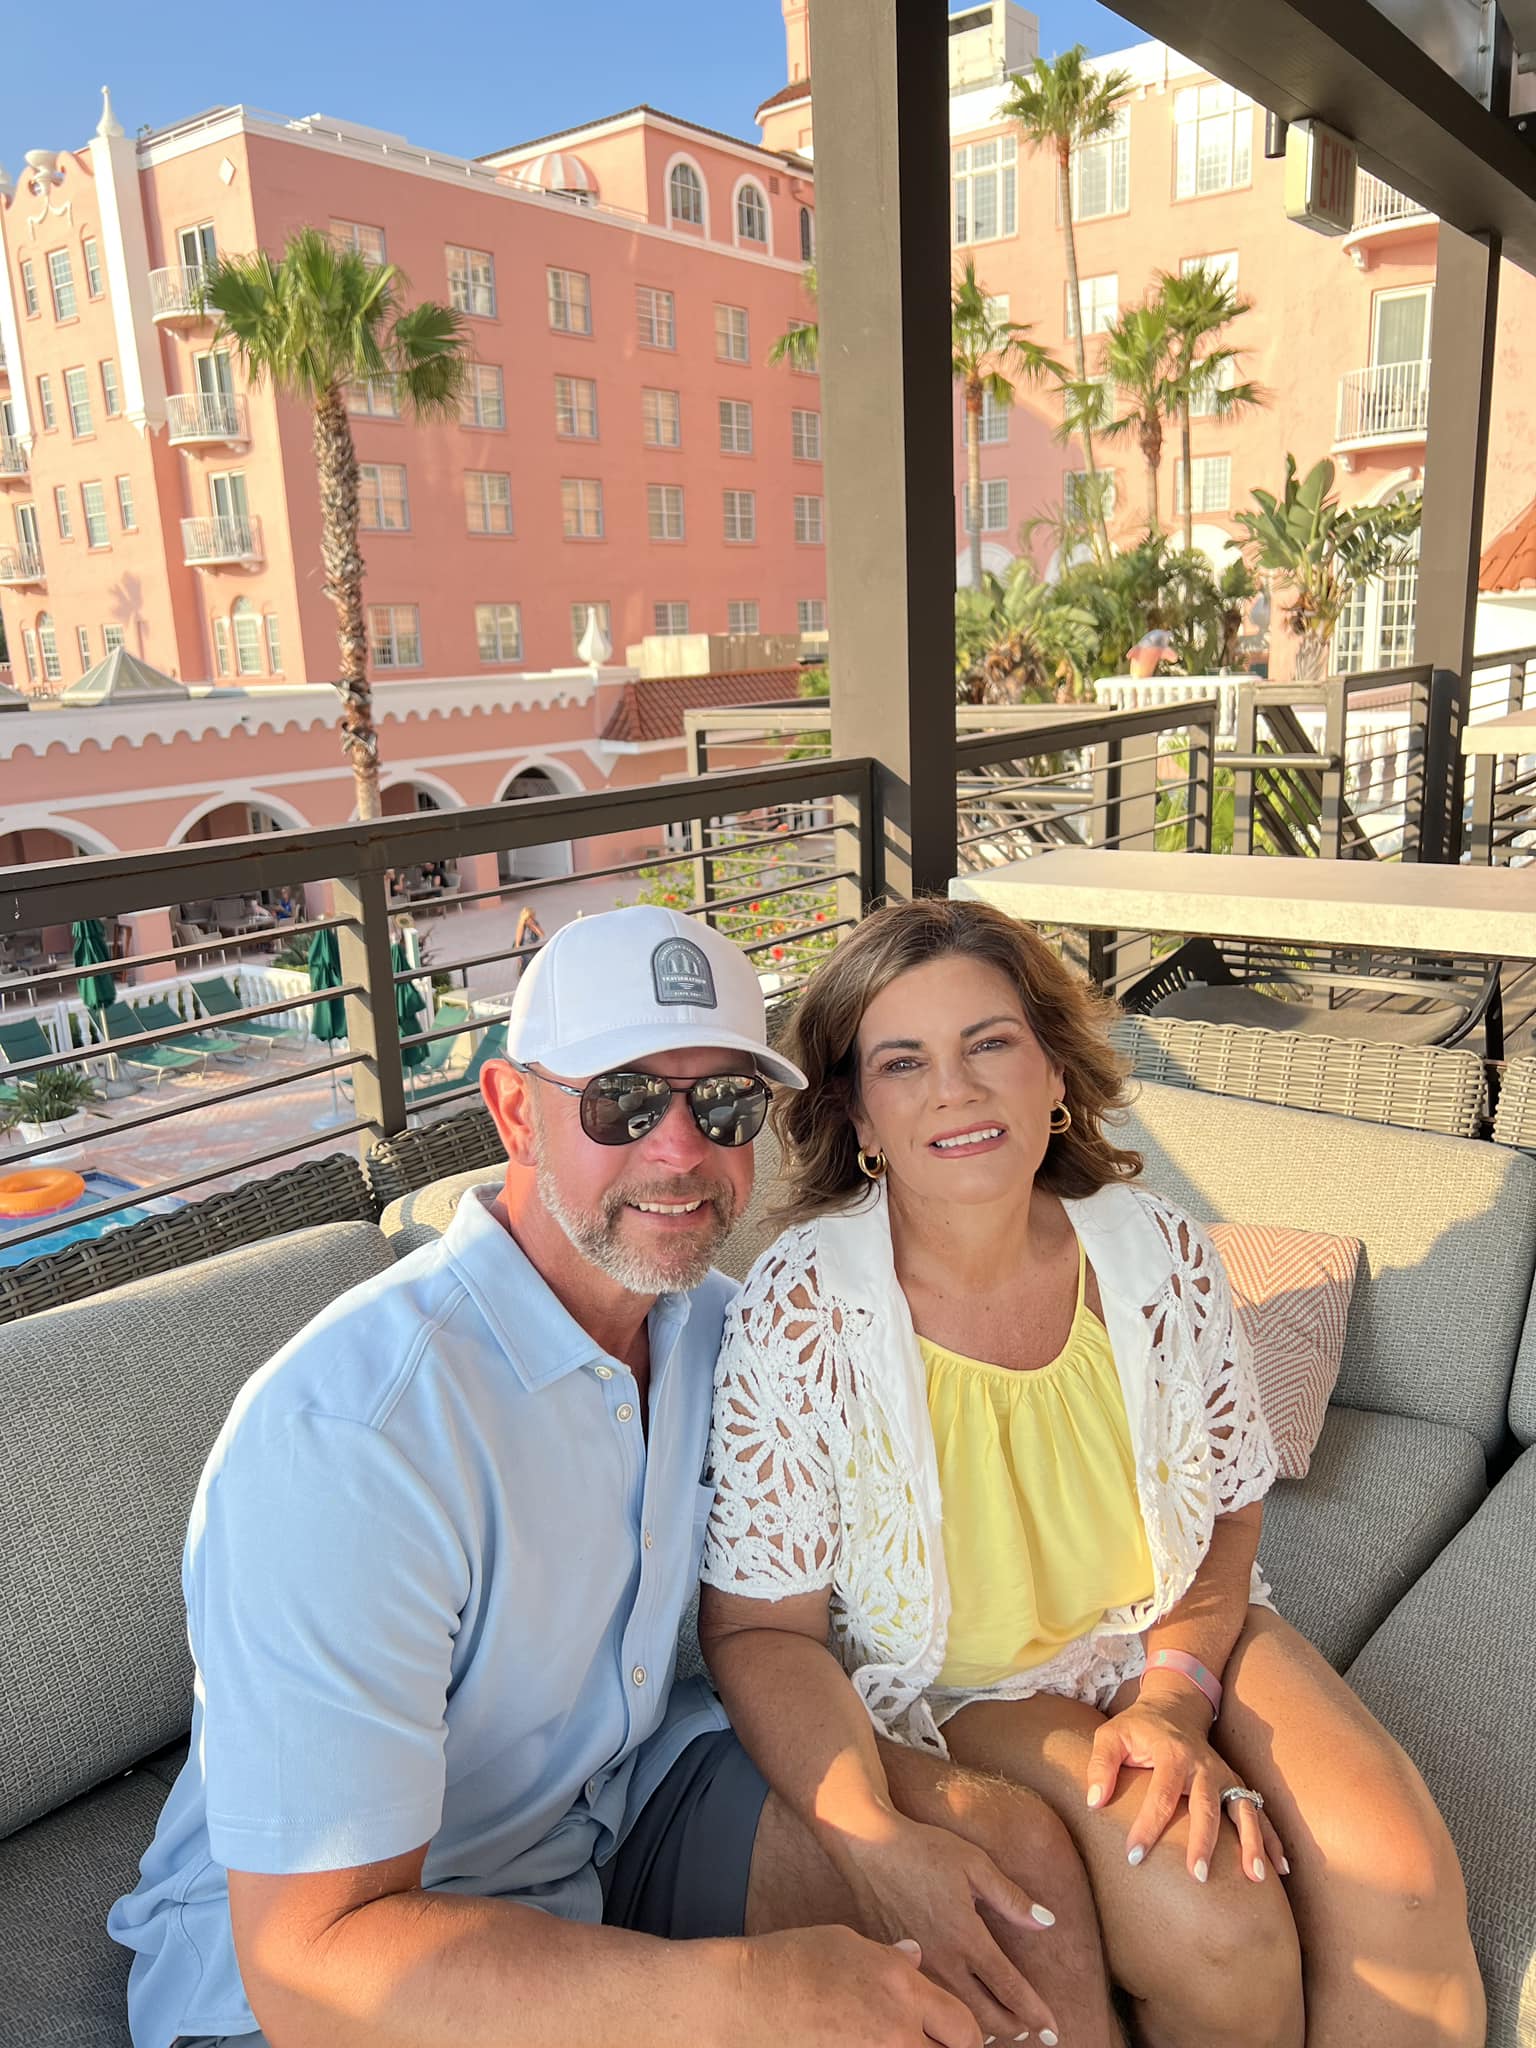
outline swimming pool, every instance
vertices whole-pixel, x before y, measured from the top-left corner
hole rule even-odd
[[[86,1191],[72,1204],[55,1212],[52,1218],[33,1216],[0,1219],[0,1268],[17,1266],[76,1242],[98,1238],[154,1214],[168,1214],[184,1205],[179,1197],[161,1197],[116,1210],[108,1215],[92,1214],[104,1204],[136,1192],[136,1184],[109,1173],[93,1170],[82,1173]],[[43,1221],[56,1221],[58,1228],[20,1244],[8,1240]]]

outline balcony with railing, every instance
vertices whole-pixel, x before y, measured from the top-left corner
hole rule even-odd
[[[42,585],[45,580],[43,558],[40,548],[29,544],[21,544],[0,551],[0,587],[17,588]]]
[[[206,274],[202,266],[173,265],[150,270],[151,309],[153,320],[162,323],[195,322],[213,318],[205,303],[204,288]]]
[[[1376,364],[1346,373],[1339,382],[1334,452],[1424,443],[1427,433],[1431,366],[1428,358],[1401,362]]]
[[[171,445],[240,445],[249,440],[245,399],[234,394],[197,392],[167,397],[168,440]]]
[[[0,481],[22,481],[28,477],[30,464],[27,444],[21,437],[13,435],[0,435]]]
[[[184,559],[187,566],[210,568],[224,566],[252,567],[263,559],[259,518],[249,515],[225,515],[184,518],[181,523]]]
[[[1342,243],[1361,267],[1366,267],[1370,258],[1370,246],[1377,240],[1425,230],[1436,225],[1435,217],[1419,202],[1363,169],[1357,176],[1354,224]]]

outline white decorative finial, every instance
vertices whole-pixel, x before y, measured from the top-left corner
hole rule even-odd
[[[14,190],[14,184],[4,166],[0,164],[0,199],[9,197]]]
[[[589,605],[587,625],[577,650],[581,660],[595,670],[608,664],[612,655],[612,643],[609,635],[602,625],[598,611],[595,607]]]
[[[101,87],[103,103],[102,115],[96,132],[98,136],[109,139],[123,136],[125,132],[115,116],[112,106],[109,86]]]

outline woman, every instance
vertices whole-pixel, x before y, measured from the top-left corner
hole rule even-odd
[[[810,1084],[778,1106],[793,1224],[755,1267],[726,1325],[711,1456],[717,1492],[705,1553],[701,1638],[727,1710],[764,1774],[834,1857],[858,1873],[875,1924],[925,1942],[923,1844],[903,1858],[885,1772],[890,1743],[929,1747],[1033,1789],[1068,1825],[1093,1887],[1112,1977],[1129,1998],[1139,2040],[1182,2048],[1480,2044],[1485,2013],[1454,1848],[1415,1769],[1334,1672],[1271,1608],[1254,1560],[1275,1458],[1216,1253],[1195,1223],[1134,1182],[1141,1162],[1105,1135],[1123,1088],[1097,999],[1028,928],[981,904],[920,901],[877,911],[816,972],[798,1005],[787,1050]]]

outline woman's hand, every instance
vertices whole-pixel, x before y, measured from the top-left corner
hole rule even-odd
[[[1147,1680],[1136,1700],[1104,1723],[1096,1735],[1088,1773],[1087,1802],[1090,1807],[1104,1806],[1114,1793],[1122,1767],[1150,1770],[1153,1778],[1127,1839],[1128,1860],[1138,1865],[1174,1819],[1181,1801],[1187,1800],[1190,1814],[1187,1867],[1196,1880],[1206,1882],[1224,1814],[1238,1830],[1244,1873],[1256,1883],[1266,1876],[1266,1856],[1283,1875],[1289,1868],[1279,1839],[1265,1816],[1249,1800],[1222,1802],[1221,1793],[1239,1780],[1232,1767],[1209,1745],[1210,1709],[1203,1697],[1177,1680],[1168,1681],[1166,1690],[1155,1680]]]
[[[982,1850],[947,1830],[895,1816],[878,1839],[846,1844],[841,1862],[854,1887],[867,1928],[885,1941],[914,1940],[921,1946],[923,1973],[962,2001],[978,2020],[985,2038],[1017,2039],[1023,2029],[1048,2043],[1055,2039],[1055,2020],[1049,2009],[1003,1951],[982,1916],[1037,1935],[1054,1923],[1050,1912],[1029,1899]]]

